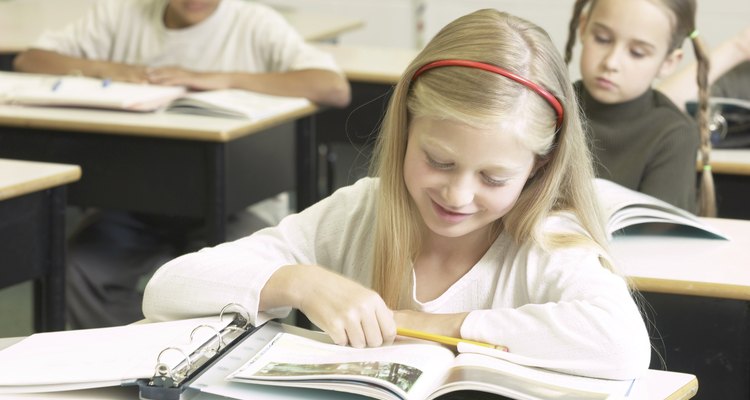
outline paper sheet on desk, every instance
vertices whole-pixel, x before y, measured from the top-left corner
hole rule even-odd
[[[611,393],[610,399],[633,399],[628,394],[635,380],[626,380],[620,381],[591,378],[560,373],[549,370],[551,368],[571,368],[565,361],[554,362],[532,358],[509,352],[462,342],[456,345],[460,355],[470,357],[474,355],[482,355],[491,357],[498,361],[492,363],[491,368],[500,370],[507,374],[522,377],[532,377],[537,380],[547,382],[553,385],[576,390]]]
[[[186,94],[186,88],[179,86],[167,86],[118,82],[79,76],[63,76],[28,74],[12,72],[10,73],[0,73],[0,103],[6,103],[31,106],[55,106],[97,108],[145,112],[155,111],[164,108],[174,100]]]
[[[57,392],[43,393],[30,393],[22,394],[18,393],[12,394],[0,394],[0,400],[93,400],[130,400],[138,398],[138,390],[136,386],[124,387],[113,387],[79,390],[74,390]]]

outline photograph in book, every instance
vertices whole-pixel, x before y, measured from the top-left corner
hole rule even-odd
[[[288,333],[279,333],[249,361],[228,376],[228,381],[253,385],[305,388],[352,393],[376,399],[433,399],[448,393],[478,391],[520,400],[561,399],[605,399],[624,398],[634,381],[612,381],[568,375],[538,368],[527,367],[485,354],[467,352],[456,355],[449,349],[440,345],[417,340],[405,340],[379,348],[359,349],[335,345]]]
[[[721,239],[728,239],[728,237],[693,214],[654,197],[627,188],[608,180],[597,178],[595,182],[595,188],[607,220],[607,230],[610,235],[625,234],[643,232],[706,237]]]

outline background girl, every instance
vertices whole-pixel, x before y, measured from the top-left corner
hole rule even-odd
[[[699,210],[702,215],[715,216],[714,188],[710,167],[710,139],[708,123],[708,89],[707,80],[708,62],[695,25],[696,4],[694,0],[579,0],[575,2],[565,54],[566,64],[570,61],[576,36],[580,35],[583,46],[580,63],[582,79],[576,87],[592,133],[591,147],[596,161],[597,175],[661,199],[690,211],[695,211],[695,168],[698,145],[703,163]],[[672,73],[682,57],[681,44],[689,37],[696,53],[700,106],[698,122],[700,134],[696,132],[695,123],[665,96],[651,87],[655,79]]]

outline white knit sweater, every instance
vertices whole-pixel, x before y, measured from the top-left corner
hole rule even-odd
[[[547,252],[534,243],[515,244],[508,235],[502,233],[477,264],[439,297],[426,303],[417,301],[412,292],[406,308],[431,313],[470,312],[461,327],[461,334],[464,338],[507,345],[512,352],[535,359],[553,369],[576,374],[615,379],[633,379],[647,368],[650,360],[650,345],[645,325],[623,279],[600,265],[597,251],[587,248],[565,248]],[[315,264],[327,267],[369,287],[371,278],[373,232],[376,210],[375,203],[378,179],[364,178],[355,184],[342,189],[303,212],[285,218],[277,227],[265,229],[245,238],[177,258],[159,269],[147,285],[143,307],[144,314],[148,320],[163,320],[215,314],[227,303],[240,303],[249,311],[254,325],[287,314],[289,309],[258,312],[259,296],[262,288],[277,268],[291,264]],[[581,227],[568,216],[552,216],[545,223],[545,231],[566,232],[581,231]]]

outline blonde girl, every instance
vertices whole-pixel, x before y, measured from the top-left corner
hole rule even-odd
[[[144,313],[148,319],[159,320],[211,314],[228,303],[239,303],[249,310],[254,324],[286,315],[292,307],[300,310],[338,344],[359,347],[384,345],[394,341],[397,326],[502,345],[547,367],[569,373],[616,379],[634,378],[649,366],[650,347],[644,323],[624,280],[608,268],[605,233],[592,183],[593,173],[574,94],[562,59],[544,31],[524,20],[489,8],[461,17],[442,29],[405,71],[392,97],[377,144],[374,177],[363,178],[307,209],[249,237],[174,259],[157,271],[145,290]]]

